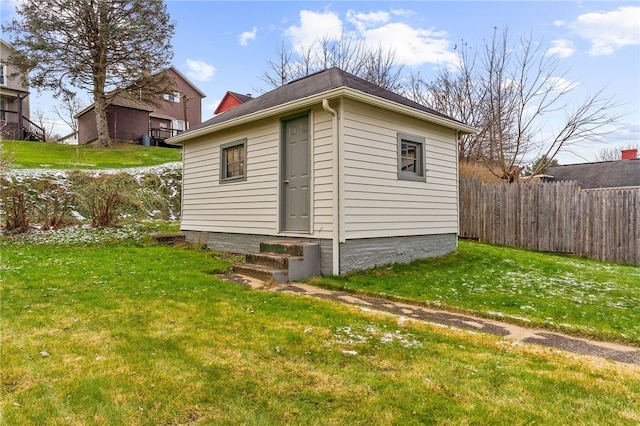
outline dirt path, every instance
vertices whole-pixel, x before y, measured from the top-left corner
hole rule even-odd
[[[336,301],[340,303],[358,306],[365,311],[377,311],[454,328],[494,334],[511,340],[561,349],[573,353],[592,356],[627,364],[640,365],[640,348],[618,344],[570,336],[560,333],[546,330],[532,329],[490,319],[481,318],[465,314],[455,313],[428,308],[421,306],[391,301],[375,297],[365,296],[324,289],[306,284],[298,283],[290,283],[267,287],[261,281],[238,275],[225,275],[220,278],[259,289],[296,294]]]

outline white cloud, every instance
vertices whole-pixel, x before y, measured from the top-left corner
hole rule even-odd
[[[385,11],[370,11],[366,13],[353,10],[347,12],[345,21],[355,29],[353,35],[356,39],[362,40],[373,49],[381,47],[395,52],[398,62],[411,66],[418,66],[426,63],[437,64],[444,67],[450,67],[458,64],[459,58],[452,50],[446,32],[441,32],[428,29],[414,28],[403,22],[392,22],[414,13],[409,10],[393,9],[389,12]],[[344,34],[350,34],[350,30],[345,30],[345,22],[333,11],[316,12],[308,10],[301,10],[299,23],[288,28],[285,33],[293,45],[293,50],[299,53],[315,44],[320,40],[337,41]]]
[[[196,81],[210,81],[215,73],[216,69],[215,67],[202,61],[186,59],[187,70],[186,74],[191,78]]]
[[[458,64],[459,57],[450,49],[450,41],[446,39],[446,33],[412,27],[404,23],[389,23],[377,28],[366,30],[362,34],[368,44],[374,47],[381,46],[394,50],[400,63],[412,66],[416,66],[428,63],[449,67]]]
[[[550,45],[551,45],[547,52],[548,54],[552,55],[556,55],[562,58],[567,58],[573,55],[575,51],[574,43],[571,40],[561,39],[551,41]]]
[[[591,47],[589,54],[594,56],[607,55],[611,55],[624,46],[640,44],[640,32],[637,25],[640,21],[640,6],[628,6],[621,7],[613,11],[588,13],[579,16],[576,21],[569,25],[578,33],[577,34],[591,42]]]
[[[252,31],[246,31],[242,33],[239,37],[239,42],[241,46],[247,46],[249,42],[250,41],[255,39],[257,34],[257,27],[253,27]]]
[[[381,24],[385,24],[389,21],[390,17],[390,13],[383,11],[371,12],[367,13],[357,12],[353,10],[349,10],[347,13],[347,20],[354,25],[359,32],[363,32],[369,28],[377,26]]]
[[[285,35],[290,39],[296,52],[301,52],[315,44],[320,40],[334,41],[339,40],[343,32],[343,24],[337,14],[329,11],[321,12],[316,12],[308,10],[303,10],[299,12],[300,20],[299,25],[294,25],[290,27],[285,31]]]
[[[410,16],[415,14],[416,12],[413,11],[408,9],[391,9],[391,14],[397,16]]]

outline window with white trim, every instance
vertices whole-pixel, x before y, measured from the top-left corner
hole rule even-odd
[[[220,168],[220,183],[236,182],[246,180],[246,156],[247,138],[241,140],[221,145],[220,157],[221,159]]]
[[[175,130],[182,131],[186,130],[185,127],[185,121],[181,120],[172,120],[172,128]]]
[[[164,94],[163,96],[164,100],[171,102],[178,103],[180,103],[180,94],[177,92],[173,92],[175,93],[168,94]]]
[[[425,138],[413,135],[398,133],[397,137],[398,149],[398,180],[426,181],[425,154]]]

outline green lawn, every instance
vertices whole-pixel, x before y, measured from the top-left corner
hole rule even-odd
[[[423,260],[411,264],[382,267],[341,277],[322,277],[312,280],[316,285],[366,294],[417,301],[430,306],[443,307],[528,325],[561,330],[568,333],[640,345],[640,267],[599,262],[569,256],[537,252],[494,246],[461,240],[457,252],[440,258]]]
[[[592,360],[535,346],[514,344],[495,336],[451,330],[362,312],[354,308],[299,296],[252,290],[219,280],[213,275],[228,268],[230,260],[211,252],[121,240],[124,230],[98,234],[109,242],[97,243],[88,238],[49,243],[2,241],[1,334],[2,424],[135,425],[180,424],[277,425],[374,424],[378,425],[447,424],[594,424],[636,425],[640,420],[640,370],[636,367]],[[399,270],[398,281],[431,269],[420,263]],[[480,261],[484,251],[475,252],[472,245],[462,244],[461,258]],[[375,276],[390,280],[390,269],[346,278],[344,282]],[[454,267],[456,255],[442,260]],[[481,262],[476,273],[488,267]],[[565,262],[582,262],[568,257]]]
[[[3,155],[8,154],[11,162],[10,168],[64,169],[101,169],[135,167],[151,166],[170,162],[181,161],[181,150],[128,144],[118,144],[108,148],[100,148],[88,146],[79,146],[50,143],[19,141],[2,141],[1,147]]]

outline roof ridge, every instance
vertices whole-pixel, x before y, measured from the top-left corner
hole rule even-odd
[[[251,99],[236,107],[216,115],[182,134],[185,135],[201,128],[219,124],[228,120],[252,114],[325,92],[332,91],[344,87],[350,90],[385,100],[400,105],[414,109],[451,122],[464,125],[462,122],[416,102],[400,94],[336,67],[331,67],[310,74],[282,85],[257,97]]]

